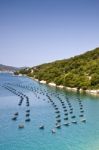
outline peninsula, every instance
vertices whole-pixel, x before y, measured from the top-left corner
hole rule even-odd
[[[82,91],[87,91],[88,93],[89,89],[92,93],[99,93],[99,48],[95,48],[97,49],[92,50],[78,56],[75,56],[71,58],[62,60],[58,60],[54,62],[50,63],[48,63],[37,66],[30,68],[26,68],[16,72],[15,74],[23,74],[33,78],[41,82],[42,83],[46,83],[53,86],[57,86],[61,88],[67,87],[67,89],[70,89]]]

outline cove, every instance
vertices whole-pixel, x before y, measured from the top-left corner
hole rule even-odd
[[[61,150],[95,150],[99,149],[99,97],[89,96],[85,94],[81,94],[68,91],[61,90],[56,88],[41,84],[26,77],[13,76],[13,75],[5,73],[1,73],[0,76],[0,150],[15,150],[19,149],[22,150],[56,150],[54,149]]]

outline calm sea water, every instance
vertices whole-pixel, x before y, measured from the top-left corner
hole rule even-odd
[[[57,150],[99,150],[99,99],[96,97],[85,95],[80,95],[77,93],[69,92],[61,90],[37,83],[37,82],[25,77],[18,77],[7,74],[1,73],[0,76],[0,150]],[[17,120],[13,122],[12,117],[18,112]],[[57,124],[62,126],[60,129],[56,128],[56,124],[57,120],[62,121]],[[30,110],[29,117],[26,117],[26,110],[28,109]],[[21,129],[18,128],[19,124],[23,124],[25,128]],[[39,126],[43,124],[44,126],[43,130],[39,129]],[[18,105],[22,97],[23,97],[22,105]],[[57,114],[55,108],[58,108],[60,114]],[[54,129],[56,133],[52,135],[52,129]],[[64,123],[69,123],[69,126],[64,126]],[[28,118],[30,118],[29,122],[24,121]],[[84,118],[87,122],[81,122]],[[57,115],[60,115],[60,117],[56,118]],[[64,118],[68,118],[68,120],[64,120]],[[27,104],[27,98],[28,102],[29,106]],[[77,123],[73,123],[74,120]],[[79,115],[83,115],[82,117]]]

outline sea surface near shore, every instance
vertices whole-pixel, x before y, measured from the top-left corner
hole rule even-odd
[[[80,94],[68,91],[64,91],[63,89],[57,89],[53,87],[49,87],[48,85],[41,84],[26,77],[24,77],[12,76],[11,74],[7,74],[3,73],[4,74],[0,74],[0,150],[19,150],[17,149],[24,150],[67,150],[98,150],[99,148],[99,101],[98,97],[89,96],[85,94]],[[73,108],[74,108],[74,113],[76,117],[77,115],[77,124],[72,124],[68,127],[62,125],[61,129],[55,129],[57,133],[53,134],[52,135],[51,130],[56,127],[55,126],[55,114],[53,108],[49,102],[48,101],[47,97],[39,93],[36,95],[40,98],[35,97],[34,91],[28,90],[32,88],[29,87],[34,87],[39,90],[38,91],[38,92],[46,90],[46,92],[52,94],[50,93],[58,94],[64,102],[65,101],[67,97],[71,103]],[[27,108],[26,109],[25,101],[21,107],[18,106],[19,99],[20,98],[15,95],[1,86],[5,85],[9,85],[8,84],[15,89],[25,94],[29,97],[30,104],[29,108],[31,113],[30,115],[31,121],[29,122],[25,122],[25,112]],[[83,105],[84,109],[84,115],[86,119],[86,123],[81,123],[80,120],[79,116],[80,112],[78,103],[78,99],[80,99]],[[56,102],[61,112],[62,124],[64,123],[64,119],[63,121],[64,116],[62,108],[60,103],[57,98],[53,95],[50,97],[52,98],[54,102]],[[17,121],[12,121],[11,119],[13,115],[15,112],[19,112],[19,116]],[[40,123],[44,123],[45,129],[43,130],[39,130]],[[18,129],[18,125],[21,123],[25,124],[24,125],[24,129]],[[25,88],[21,87],[22,86],[27,87],[28,88]],[[19,87],[20,86],[18,86],[16,85],[22,85]]]
[[[68,90],[73,92],[77,92],[90,94],[95,96],[99,96],[99,89],[95,90],[97,89],[85,89],[87,90],[79,89],[79,91],[77,87],[72,88],[74,87],[68,87],[61,85],[57,85],[53,82],[50,83],[48,83],[48,85],[52,87],[56,87],[62,89]],[[47,84],[47,82],[44,80],[38,81],[40,80],[30,77],[32,79],[43,84]]]

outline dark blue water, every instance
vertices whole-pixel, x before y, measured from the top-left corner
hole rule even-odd
[[[0,76],[0,150],[19,150],[17,149],[24,150],[62,150],[99,150],[99,101],[98,97],[88,96],[88,95],[70,92],[49,87],[50,86],[40,84],[37,82],[25,77],[18,77],[7,74],[2,73]],[[24,125],[24,128],[20,129],[19,124]],[[40,125],[44,125],[44,129],[39,129]],[[16,117],[16,120],[12,120],[13,117]],[[56,133],[51,133],[53,129]],[[14,114],[18,111],[18,115]],[[30,119],[27,123],[26,119]],[[30,109],[30,112],[25,112]],[[27,113],[30,116],[26,116]],[[61,128],[57,128],[58,125]],[[56,112],[59,111],[59,113]]]

